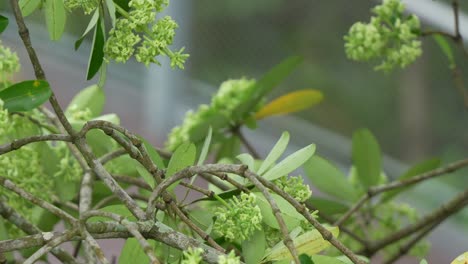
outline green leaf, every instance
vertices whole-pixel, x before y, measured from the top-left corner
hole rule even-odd
[[[318,231],[319,230],[314,229],[303,234],[293,239],[293,242],[296,248],[298,254],[303,254],[312,255],[317,253],[329,247],[330,243],[324,239]],[[265,257],[265,261],[273,261],[277,260],[292,259],[289,251],[282,241],[281,241],[270,250]],[[334,237],[338,237],[339,231],[337,227],[325,227],[332,233]],[[315,260],[314,262],[320,263]]]
[[[115,27],[116,19],[116,8],[113,0],[106,0],[106,5],[108,9],[110,18],[111,18],[112,27]]]
[[[40,6],[41,2],[41,0],[19,0],[19,5],[22,15],[25,17],[29,16],[32,13]]]
[[[424,259],[422,259],[419,264],[428,264],[428,262]]]
[[[468,251],[466,252],[465,252],[454,259],[451,263],[452,264],[466,264],[468,261]]]
[[[149,155],[151,159],[154,163],[159,169],[164,169],[165,167],[165,165],[157,150],[155,149],[151,143],[150,143],[145,139],[141,137],[139,137],[142,141],[145,148]]]
[[[249,170],[253,171],[255,170],[255,166],[254,163],[255,163],[254,159],[250,154],[244,153],[237,156],[236,157],[242,164],[247,165]]]
[[[92,44],[92,48],[91,53],[88,64],[87,75],[87,80],[89,80],[93,78],[99,70],[104,60],[104,50],[103,52],[105,42],[103,29],[102,27],[101,18],[99,18],[95,28],[95,31]]]
[[[194,165],[194,164],[196,157],[196,148],[194,144],[190,143],[185,143],[181,145],[180,145],[173,154],[169,162],[166,173],[166,177],[170,177],[171,176],[177,172],[187,167]]]
[[[352,155],[353,163],[356,168],[358,178],[360,183],[366,191],[370,187],[375,185],[379,183],[380,176],[381,170],[381,155],[380,148],[375,138],[369,130],[365,129],[357,130],[353,135],[352,148]]]
[[[126,206],[121,204],[118,204],[114,205],[110,205],[103,208],[99,209],[100,211],[113,213],[124,217],[130,221],[135,221],[136,219]],[[98,216],[94,216],[90,218],[89,218],[88,222],[89,222],[110,221],[111,219],[106,217]]]
[[[97,85],[94,84],[82,90],[77,94],[74,97],[69,104],[65,112],[68,117],[73,111],[79,110],[81,111],[88,108],[91,112],[91,117],[97,117],[102,113],[104,106],[106,98],[103,89]]]
[[[235,119],[242,119],[251,113],[260,100],[282,81],[301,63],[302,59],[298,57],[289,57],[273,68],[267,73],[258,81],[254,84],[255,86],[255,92],[250,99],[239,106],[234,112],[236,115]]]
[[[75,197],[78,192],[80,184],[78,181],[72,181],[68,180],[63,177],[53,177],[54,181],[55,189],[60,200],[66,202],[66,201],[70,201]]]
[[[231,136],[230,138],[225,139],[220,142],[220,146],[218,151],[216,155],[216,160],[220,160],[223,158],[231,158],[235,156],[236,154],[240,152],[240,140],[239,138],[235,136]]]
[[[455,61],[452,50],[450,45],[445,38],[439,35],[434,35],[433,37],[436,42],[440,48],[447,58],[449,62],[449,68],[453,69],[455,66]]]
[[[118,263],[120,264],[137,263],[150,263],[149,257],[146,254],[139,243],[135,238],[131,238],[127,239],[122,249],[119,259]],[[154,240],[148,240],[149,244],[154,246],[155,244]]]
[[[335,257],[328,256],[322,255],[313,255],[312,258],[313,262],[317,264],[346,264],[343,261]]]
[[[275,163],[278,159],[284,152],[289,142],[290,137],[289,133],[287,131],[283,132],[280,138],[263,162],[257,173],[261,175]]]
[[[299,150],[287,157],[265,173],[263,177],[271,181],[280,177],[285,176],[295,170],[302,165],[311,158],[314,153],[316,148],[314,143],[310,145]]]
[[[96,10],[93,15],[89,22],[87,27],[84,32],[79,39],[75,42],[75,47],[74,45],[75,50],[78,50],[86,36],[90,31],[94,28],[98,21],[100,16],[99,15],[99,9],[96,9]]]
[[[7,27],[9,23],[9,22],[8,18],[1,15],[0,16],[0,34],[3,33],[3,32]]]
[[[276,218],[272,211],[270,203],[266,199],[261,192],[256,192],[257,200],[256,198],[256,203],[261,210],[262,218],[263,223],[275,229],[280,229]],[[297,215],[297,213],[291,212],[290,208],[286,206],[282,206],[287,210],[288,213],[282,211],[281,214],[283,218],[288,229],[292,229],[296,227],[300,224],[300,221],[304,219],[301,215]],[[277,195],[272,194],[273,198],[277,203],[279,202],[284,205],[283,200],[279,199]],[[277,207],[280,207],[279,203]]]
[[[202,165],[204,162],[208,154],[210,146],[212,135],[212,130],[211,125],[208,132],[208,133],[206,137],[198,160],[197,165]]]
[[[248,240],[244,240],[242,243],[242,254],[244,258],[246,264],[255,264],[260,263],[261,258],[262,259],[266,249],[266,243],[265,234],[263,230],[256,230]]]
[[[11,112],[28,111],[33,109],[41,105],[48,100],[52,93],[48,82],[43,80],[30,80],[17,83],[1,91],[0,92],[0,99],[2,99],[4,103],[4,108],[9,110]]]
[[[311,196],[307,201],[315,208],[326,215],[332,216],[332,215],[345,213],[349,208],[347,205],[341,203],[336,201],[323,198],[314,196]]]
[[[66,19],[66,14],[63,2],[63,0],[45,0],[45,15],[47,27],[49,32],[49,36],[51,40],[59,40],[61,37],[65,29]]]
[[[314,264],[314,262],[311,257],[305,254],[301,254],[299,257],[300,263],[303,264]]]
[[[437,158],[433,158],[433,159],[426,160],[412,167],[397,179],[398,180],[400,181],[408,179],[426,172],[433,170],[437,168],[441,165],[441,160]],[[382,195],[381,200],[382,202],[386,202],[388,201],[398,194],[411,188],[412,187],[403,187],[405,188],[400,188],[392,190],[387,192]]]
[[[328,194],[345,201],[354,201],[357,197],[352,186],[348,182],[345,176],[339,169],[334,166],[329,162],[321,157],[315,155],[308,160],[304,165],[304,169],[306,173],[306,176],[310,179],[311,183],[321,191]]]
[[[283,115],[296,112],[302,111],[311,107],[317,104],[322,101],[323,95],[320,91],[316,90],[308,89],[303,90],[294,91],[273,100],[266,105],[255,114],[255,118],[258,120],[268,117],[276,115]]]
[[[136,169],[139,174],[145,181],[145,182],[149,184],[151,188],[154,188],[155,186],[155,181],[153,177],[141,164],[137,164]]]

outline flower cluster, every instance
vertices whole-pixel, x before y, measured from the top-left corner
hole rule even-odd
[[[368,61],[372,59],[382,59],[381,63],[375,67],[375,70],[381,70],[388,72],[397,67],[404,67],[412,63],[422,54],[421,43],[418,39],[420,28],[419,18],[414,15],[405,16],[403,12],[405,8],[404,4],[399,0],[384,0],[382,5],[377,6],[371,11],[376,15],[371,18],[370,23],[356,22],[350,29],[348,34],[344,37],[345,41],[345,50],[348,58],[358,61]]]
[[[81,8],[85,14],[89,14],[95,10],[98,6],[100,1],[98,0],[65,0],[64,3],[65,7],[71,10],[79,8]]]
[[[0,41],[0,83],[3,83],[4,88],[5,87],[9,84],[8,83],[7,79],[9,78],[11,74],[18,72],[20,70],[20,66],[19,59],[16,53],[11,51],[8,47],[3,46],[1,40]]]
[[[171,62],[171,67],[177,67],[183,69],[185,61],[189,55],[183,53],[184,48],[174,52],[168,48],[173,42],[175,34],[175,29],[179,26],[171,17],[167,16],[159,20],[154,23],[157,13],[162,11],[168,4],[168,0],[132,0],[128,2],[131,11],[127,12],[119,7],[118,10],[123,16],[116,21],[115,27],[109,33],[109,37],[104,47],[104,52],[107,60],[111,59],[117,62],[125,62],[134,55],[137,60],[147,66],[151,63],[160,64],[156,57],[160,55],[169,57]]]
[[[203,253],[203,249],[201,248],[194,248],[190,247],[188,250],[183,252],[183,257],[184,255],[183,261],[182,259],[181,264],[198,264],[202,261],[202,257],[201,254]]]
[[[224,256],[224,255],[219,256],[218,259],[218,264],[239,264],[240,262],[240,257],[235,255],[234,251],[231,251],[228,255]]]
[[[227,239],[232,241],[237,239],[244,240],[249,238],[256,229],[261,229],[262,216],[260,209],[256,204],[256,196],[253,194],[242,193],[239,200],[237,197],[233,197],[229,202],[229,208],[223,207],[218,207],[216,213],[215,211],[216,220],[213,227],[214,230],[219,233]]]
[[[225,120],[232,120],[232,122],[236,124],[240,122],[247,117],[238,116],[236,109],[244,102],[251,98],[254,90],[255,79],[250,79],[242,78],[235,80],[229,80],[222,83],[216,95],[212,98],[211,105],[201,104],[196,112],[190,111],[187,112],[182,125],[174,128],[169,135],[166,145],[167,149],[173,151],[181,144],[190,140],[190,132],[199,125],[208,122],[212,118],[218,115],[222,115]],[[213,123],[209,123],[213,128],[213,132],[214,136],[220,136],[224,127],[217,129]]]
[[[291,195],[295,199],[301,202],[305,202],[312,194],[312,192],[307,184],[304,184],[303,179],[303,178],[299,176],[297,177],[290,177],[284,176],[274,180],[274,184],[276,185],[285,192]]]

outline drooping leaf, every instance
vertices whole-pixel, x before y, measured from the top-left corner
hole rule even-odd
[[[289,134],[286,130],[285,132],[283,132],[279,140],[278,141],[267,156],[259,169],[257,173],[261,175],[275,163],[278,159],[284,152],[289,142],[289,138],[290,138]]]
[[[260,101],[267,94],[282,81],[301,63],[302,59],[298,57],[289,57],[273,68],[267,73],[258,81],[254,84],[255,86],[255,92],[252,96],[249,101],[243,102],[234,112],[236,115],[235,119],[242,119],[252,112],[254,108]]]
[[[352,155],[353,163],[356,168],[358,178],[360,183],[366,191],[370,187],[375,185],[379,183],[380,176],[381,170],[381,155],[380,148],[375,138],[369,130],[365,129],[357,130],[353,135],[352,148]]]
[[[302,165],[311,158],[315,151],[315,144],[312,144],[299,150],[287,157],[265,173],[263,177],[271,181],[280,177],[287,175]]]
[[[311,183],[321,191],[328,194],[345,201],[354,201],[357,197],[352,186],[348,182],[345,176],[339,169],[334,166],[329,162],[321,157],[314,155],[304,164],[304,168],[306,175],[311,181]]]
[[[25,17],[29,16],[32,13],[40,6],[41,2],[41,0],[19,0],[19,5],[22,15]]]
[[[177,172],[187,167],[194,165],[194,164],[196,157],[196,148],[194,144],[190,143],[185,143],[181,145],[180,145],[173,154],[169,162],[166,173],[166,177],[170,177],[171,176]]]
[[[2,99],[4,103],[4,108],[9,110],[11,112],[28,111],[33,109],[41,105],[48,100],[52,93],[48,82],[43,80],[30,80],[17,83],[1,91],[0,92],[0,99]]]
[[[61,37],[65,29],[66,19],[66,12],[64,6],[63,0],[45,0],[45,15],[47,27],[49,32],[49,36],[51,40],[59,40]]]
[[[345,213],[349,208],[350,207],[346,205],[337,201],[327,199],[315,196],[311,196],[307,201],[309,203],[315,208],[326,215],[332,216],[336,214],[338,214]]]
[[[441,164],[441,160],[437,158],[433,158],[433,159],[426,160],[412,167],[397,179],[397,180],[401,181],[421,174],[435,169],[439,167]],[[381,199],[382,203],[388,201],[398,194],[411,188],[412,187],[407,187],[403,188],[400,188],[393,190],[387,192],[382,195]]]
[[[82,90],[77,94],[74,97],[69,104],[67,108],[65,113],[68,115],[77,110],[82,111],[89,108],[92,117],[99,116],[102,112],[105,102],[105,96],[103,88],[99,87],[100,86],[94,84]]]
[[[242,254],[244,258],[246,264],[258,264],[263,257],[265,252],[266,247],[266,243],[265,234],[263,230],[256,230],[251,236],[248,240],[244,240],[242,243]]]
[[[330,243],[324,239],[318,231],[314,229],[303,234],[293,239],[293,242],[296,248],[298,254],[303,254],[312,255],[317,253],[329,247]],[[292,259],[289,251],[282,241],[274,246],[265,256],[264,261],[287,260]],[[337,227],[326,227],[333,235],[335,237],[339,236],[339,231]]]
[[[149,257],[147,255],[142,248],[138,241],[134,238],[130,238],[128,239],[127,239],[122,249],[119,259],[118,263],[120,264],[137,263],[150,263]],[[148,240],[149,244],[154,246],[156,241],[152,240]]]
[[[0,34],[3,33],[3,32],[7,27],[9,23],[9,22],[8,18],[1,15],[0,16]]]
[[[84,32],[78,40],[76,41],[74,46],[75,50],[78,50],[86,36],[96,25],[99,19],[99,9],[97,9],[94,13],[89,22]]]
[[[111,19],[112,27],[115,27],[116,19],[116,9],[115,4],[113,0],[106,0],[106,5],[109,12],[109,15]]]
[[[451,264],[464,264],[468,263],[468,251],[460,255],[451,262]]]
[[[208,132],[208,133],[206,137],[198,160],[197,165],[202,165],[204,162],[208,154],[210,146],[212,135],[212,130],[211,125]]]
[[[444,54],[447,58],[449,62],[449,68],[453,69],[455,66],[455,61],[452,50],[450,45],[445,38],[439,35],[434,35],[433,37],[436,42]]]
[[[323,94],[319,91],[310,89],[301,90],[292,92],[275,99],[267,104],[254,115],[257,120],[267,117],[277,115],[283,115],[287,114],[301,111],[311,107],[317,104],[323,100]]]
[[[91,53],[88,64],[87,76],[87,80],[89,80],[93,78],[99,70],[104,60],[104,46],[105,42],[103,29],[101,21],[101,18],[99,18],[96,25],[92,44],[92,48]]]

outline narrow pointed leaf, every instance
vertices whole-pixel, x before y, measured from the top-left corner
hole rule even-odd
[[[212,135],[212,130],[211,125],[208,132],[208,134],[205,139],[204,144],[201,151],[200,156],[198,160],[197,165],[202,165],[204,162],[208,154],[210,146]]]
[[[45,15],[47,27],[49,32],[49,36],[51,40],[59,40],[61,37],[65,29],[66,19],[66,12],[64,7],[63,0],[45,0]]]
[[[323,94],[317,90],[307,89],[305,90],[295,91],[287,94],[275,99],[266,105],[255,114],[255,118],[258,120],[267,117],[277,115],[283,115],[287,114],[301,111],[311,107],[321,102],[323,98]]]
[[[21,111],[28,111],[33,109],[41,105],[48,100],[52,93],[48,82],[43,80],[30,80],[17,83],[1,91],[0,92],[0,99],[2,99],[4,103],[4,108],[9,110],[10,112]]]
[[[19,0],[19,4],[22,15],[25,17],[29,16],[32,13],[40,6],[41,2],[41,0]]]
[[[287,157],[271,169],[266,172],[263,176],[264,177],[269,180],[273,180],[283,176],[287,175],[302,165],[311,158],[315,151],[315,144],[311,144],[311,145],[299,150]]]
[[[149,184],[151,188],[154,188],[155,186],[155,182],[153,176],[140,164],[139,163],[136,167],[136,169],[138,173],[145,181],[145,182]]]
[[[106,0],[106,5],[109,12],[109,17],[110,15],[112,27],[115,27],[116,19],[116,8],[113,0]]]
[[[176,149],[176,150],[173,154],[170,160],[167,168],[166,177],[170,177],[171,176],[177,172],[187,167],[194,165],[194,164],[196,157],[196,149],[194,144],[190,143],[184,143]]]
[[[449,68],[451,68],[451,69],[455,67],[455,61],[452,50],[450,45],[445,38],[439,35],[434,35],[433,37],[436,42],[444,54],[447,58],[449,62]]]
[[[303,254],[312,255],[317,253],[329,247],[331,244],[323,238],[319,232],[315,229],[303,234],[293,239],[294,246],[295,246],[298,254]],[[288,260],[292,258],[288,249],[282,241],[273,247],[271,251],[269,251],[265,257],[264,261],[271,261]],[[326,227],[336,238],[339,234],[339,229],[336,227]]]
[[[304,165],[304,169],[307,177],[311,180],[311,183],[321,191],[328,194],[341,200],[348,201],[354,201],[356,197],[353,187],[350,185],[345,176],[339,169],[334,166],[329,162],[321,157],[315,155],[308,160]]]
[[[460,255],[451,262],[451,264],[464,264],[468,263],[468,251]]]
[[[366,191],[370,187],[375,185],[379,183],[380,176],[381,170],[381,155],[380,148],[375,138],[369,130],[365,129],[357,130],[353,135],[352,148],[352,155],[353,163],[357,170],[358,176],[360,183]]]
[[[267,73],[258,81],[254,84],[255,86],[255,92],[252,96],[250,100],[241,104],[235,112],[240,119],[244,117],[249,114],[265,95],[269,93],[272,89],[278,85],[301,63],[302,59],[298,57],[289,57],[273,68]]]
[[[341,214],[346,212],[349,208],[350,207],[340,202],[320,197],[315,196],[311,196],[307,201],[309,203],[315,208],[326,215],[332,216],[336,214]]]
[[[75,50],[78,50],[86,36],[96,25],[99,19],[99,9],[97,9],[94,13],[89,22],[84,32],[79,39],[75,42],[75,47],[74,45]]]
[[[397,179],[399,181],[407,179],[435,169],[439,167],[441,163],[440,159],[435,158],[433,159],[426,160],[412,167]],[[383,194],[381,200],[382,202],[386,202],[388,201],[398,194],[411,188],[412,187],[407,187],[403,188],[400,188],[393,190],[387,192]]]
[[[93,40],[91,54],[89,60],[87,74],[87,80],[89,80],[93,78],[99,70],[103,62],[104,56],[104,34],[102,26],[101,19],[98,19],[95,29],[95,32]]]
[[[141,137],[140,137],[147,152],[151,159],[159,169],[164,169],[165,167],[163,160],[156,149],[154,148],[152,144],[145,139]]]
[[[68,115],[72,113],[72,111],[89,109],[93,118],[99,116],[102,112],[105,102],[105,95],[103,89],[97,85],[92,85],[82,90],[77,94],[74,97],[69,104],[67,108],[65,113]]]
[[[280,138],[265,159],[257,173],[261,175],[275,163],[284,152],[289,142],[289,138],[290,138],[289,134],[287,131],[283,132]]]
[[[254,159],[250,154],[244,153],[237,156],[236,157],[238,160],[242,162],[242,164],[247,165],[249,169],[253,171],[254,169]]]
[[[8,18],[1,15],[0,16],[0,33],[2,33],[7,27],[9,23],[9,22]]]

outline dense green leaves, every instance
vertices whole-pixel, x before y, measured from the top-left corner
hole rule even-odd
[[[11,112],[28,111],[33,109],[41,105],[48,100],[52,93],[48,82],[43,80],[30,80],[17,83],[1,91],[0,92],[0,98],[4,103],[4,108],[9,110]]]
[[[260,167],[257,173],[261,175],[275,163],[278,159],[284,152],[285,151],[288,144],[289,140],[290,137],[288,132],[283,132],[280,138],[273,148],[272,149]]]
[[[94,117],[99,116],[102,112],[105,102],[105,95],[103,89],[97,85],[92,85],[82,90],[77,94],[75,96],[71,101],[68,106],[66,110],[66,114],[69,115],[74,111],[78,110],[81,111],[88,109],[91,113],[91,116]]]
[[[397,180],[401,181],[421,174],[435,169],[439,167],[441,163],[441,160],[437,158],[433,158],[433,159],[426,160],[412,167],[397,179]],[[391,199],[395,196],[412,187],[407,187],[405,188],[401,188],[389,191],[383,194],[381,200],[383,202],[385,202]]]
[[[65,29],[66,19],[66,14],[64,5],[63,0],[45,0],[45,15],[47,27],[49,32],[49,36],[51,40],[59,40],[61,37]]]
[[[98,19],[95,29],[92,45],[91,53],[88,64],[87,77],[87,81],[93,78],[99,70],[104,60],[104,46],[105,42],[103,24],[101,20],[102,19]]]
[[[352,155],[353,163],[357,171],[357,175],[360,183],[366,191],[370,187],[378,184],[380,178],[381,168],[381,155],[380,148],[375,138],[369,130],[365,129],[357,130],[353,135],[352,144]]]
[[[353,188],[349,183],[342,172],[328,161],[320,157],[315,155],[308,160],[304,165],[304,169],[307,177],[311,180],[312,184],[316,187],[321,191],[328,194],[341,200],[348,201],[354,201],[357,197],[355,192]]]
[[[196,157],[196,148],[194,144],[190,143],[184,143],[176,149],[176,150],[173,154],[169,162],[166,173],[166,176],[169,177],[176,173],[177,172],[187,167],[194,165],[194,164]]]
[[[305,163],[314,154],[315,150],[315,144],[312,144],[299,150],[287,157],[265,173],[263,176],[264,177],[269,180],[273,180],[283,176],[287,175],[295,170]]]
[[[19,6],[23,16],[25,17],[28,16],[36,10],[41,4],[41,0],[19,0]]]
[[[2,33],[7,27],[9,23],[9,22],[8,18],[4,17],[5,16],[0,15],[0,33]]]

